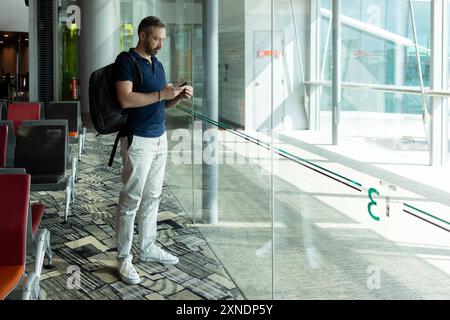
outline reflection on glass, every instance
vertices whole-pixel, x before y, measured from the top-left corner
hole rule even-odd
[[[396,1],[360,1],[356,5],[342,2],[342,66],[344,83],[367,84],[375,84],[420,87],[417,61],[412,30],[412,20],[408,0]],[[368,90],[348,89],[344,88],[342,92],[341,113],[342,121],[340,128],[343,136],[358,138],[361,142],[370,144],[374,143],[392,150],[411,149],[411,138],[414,142],[413,150],[422,150],[422,163],[427,163],[427,144],[425,138],[425,125],[420,121],[424,110],[421,97],[417,95],[386,93]],[[425,87],[429,87],[430,75],[430,2],[413,1],[418,38],[421,67]],[[330,31],[331,1],[323,1],[321,10],[322,22],[322,33],[321,42],[326,54],[322,53],[322,74],[324,80],[331,80],[332,76],[331,62],[332,58],[331,36],[327,35]],[[321,104],[320,129],[331,133],[331,87],[326,87],[322,89]],[[415,161],[413,156],[409,161]]]
[[[133,25],[133,7],[132,2],[125,1],[121,1],[121,8],[120,12],[121,14],[120,37],[120,47],[121,51],[127,51],[131,48],[135,46],[134,41],[134,33],[137,32],[137,28],[135,29]]]
[[[68,7],[74,4],[74,1],[63,0],[59,9],[59,32],[58,34],[60,46],[60,59],[58,60],[60,63],[59,73],[60,83],[58,96],[64,101],[73,99],[71,87],[73,85],[72,80],[79,79],[78,68],[78,56],[79,26],[76,25],[75,21],[68,26],[67,23],[68,16],[67,11]]]

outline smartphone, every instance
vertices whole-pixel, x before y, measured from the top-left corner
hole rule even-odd
[[[184,83],[179,86],[180,87],[186,86],[188,83],[188,81],[185,81]],[[185,93],[186,89],[187,88],[183,89],[181,93]]]

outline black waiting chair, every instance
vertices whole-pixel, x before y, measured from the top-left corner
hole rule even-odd
[[[52,119],[64,119],[68,120],[69,126],[69,142],[74,143],[78,143],[78,160],[81,160],[81,155],[84,151],[84,144],[85,142],[86,128],[82,127],[80,101],[62,101],[60,102],[50,102],[48,106],[45,109],[45,118],[49,120]]]
[[[16,142],[14,168],[25,168],[26,172],[31,175],[31,191],[66,191],[65,202],[65,210],[64,217],[66,222],[67,220],[70,204],[74,198],[74,180],[73,175],[67,175],[67,163],[69,158],[68,149],[68,125],[67,120],[43,120],[39,121],[25,121],[19,128]]]
[[[69,147],[67,147],[67,152],[66,163],[71,166],[71,172],[73,179],[74,184],[77,180],[76,173],[77,175],[77,156],[73,157],[72,156],[69,152]],[[37,121],[33,120],[29,120],[23,121],[24,126],[25,125],[33,125],[44,124],[51,125],[68,124],[67,120],[61,119],[63,120],[41,120]],[[72,201],[74,201],[74,199],[72,196]],[[68,142],[70,138],[68,136]]]
[[[1,101],[0,102],[0,120],[6,120],[7,114],[7,102]]]
[[[0,125],[0,168],[5,168],[6,166],[7,142],[8,132],[8,126],[4,126]]]
[[[14,131],[13,122],[9,120],[0,120],[0,126],[7,126],[8,128],[7,144],[6,155],[6,168],[10,168],[14,167],[14,154],[15,150],[16,138],[14,134]]]

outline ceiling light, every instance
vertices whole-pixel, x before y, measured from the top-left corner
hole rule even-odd
[[[6,38],[10,36],[8,34],[4,34],[4,38],[5,36]]]

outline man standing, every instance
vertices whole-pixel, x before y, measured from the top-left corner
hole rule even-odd
[[[183,99],[192,98],[193,92],[192,86],[175,87],[167,83],[163,66],[156,58],[156,54],[162,49],[166,34],[165,25],[158,17],[150,16],[141,21],[138,29],[139,41],[136,48],[127,55],[119,55],[115,62],[116,84],[118,99],[122,107],[128,111],[128,125],[131,139],[129,143],[128,137],[121,137],[121,153],[123,164],[122,182],[124,186],[120,194],[117,212],[117,226],[116,230],[118,269],[122,281],[129,284],[136,284],[140,283],[140,277],[132,265],[132,257],[130,253],[133,239],[135,217],[139,209],[140,216],[138,232],[139,234],[140,262],[158,262],[168,265],[173,265],[179,262],[177,257],[156,246],[157,216],[162,189],[167,153],[167,140],[165,126],[165,109],[176,105]],[[139,92],[133,92],[134,73],[133,60],[130,55],[134,56],[142,76]]]

